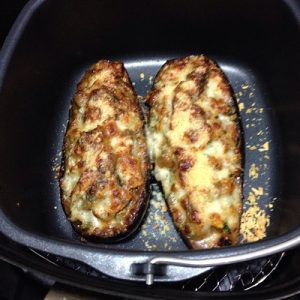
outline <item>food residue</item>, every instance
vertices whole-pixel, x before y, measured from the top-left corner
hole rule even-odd
[[[239,102],[238,108],[239,106],[239,111],[242,111],[245,107],[244,103],[242,101],[240,104]]]
[[[267,236],[266,235],[266,228],[269,226],[270,222],[269,216],[267,216],[265,211],[261,209],[260,208],[257,204],[251,206],[243,213],[241,221],[241,228],[240,228],[242,236],[242,242],[254,242],[262,239]]]
[[[141,81],[143,81],[145,77],[144,73],[140,73],[140,75],[139,76]]]
[[[269,142],[265,142],[261,147],[262,148],[258,149],[260,152],[268,151],[269,149]]]
[[[270,153],[268,152],[270,148],[269,130],[265,123],[262,113],[264,113],[264,107],[260,106],[259,98],[256,98],[254,87],[248,83],[243,83],[236,94],[240,96],[243,103],[242,110],[243,123],[245,130],[246,149],[252,151],[247,154],[250,161],[245,170],[244,187],[244,205],[240,229],[242,242],[253,242],[264,238],[267,234],[267,229],[270,223],[270,217],[267,212],[273,209],[273,205],[270,201],[270,182],[268,166],[267,160],[270,160]],[[262,186],[256,186],[260,183]],[[269,204],[264,205],[265,202]]]
[[[142,226],[141,231],[142,239],[145,249],[148,250],[158,249],[163,250],[172,250],[177,242],[179,237],[175,228],[171,227],[168,213],[167,212],[168,210],[162,193],[156,184],[152,184],[152,189],[150,202],[149,213],[145,222]],[[159,242],[162,238],[164,241],[163,245]]]
[[[257,179],[259,175],[259,169],[256,165],[255,163],[252,163],[250,168],[249,171],[249,177],[252,179]]]

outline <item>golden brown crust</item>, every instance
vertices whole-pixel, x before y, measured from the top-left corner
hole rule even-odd
[[[155,79],[152,91],[148,94],[147,99],[150,106],[149,125],[147,137],[152,159],[155,165],[154,172],[157,180],[161,181],[166,198],[176,226],[193,248],[208,248],[238,243],[239,227],[242,203],[240,132],[234,99],[230,85],[219,67],[205,56],[201,55],[168,61],[161,69]]]
[[[141,216],[146,206],[148,194],[149,163],[144,132],[144,121],[138,101],[128,75],[122,63],[102,60],[92,66],[86,73],[78,85],[77,89],[70,111],[70,118],[64,142],[64,174],[61,180],[62,202],[69,219],[75,227],[78,232],[87,237],[114,237],[127,234]]]

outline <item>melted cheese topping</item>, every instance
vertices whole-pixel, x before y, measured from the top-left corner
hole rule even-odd
[[[218,66],[204,56],[191,56],[186,58],[167,62],[162,68],[156,78],[153,89],[146,98],[151,106],[147,138],[148,148],[155,167],[154,173],[157,180],[161,181],[166,198],[174,220],[178,228],[193,248],[208,248],[238,243],[239,227],[242,204],[241,171],[241,161],[239,131],[233,97],[228,83],[224,75]]]
[[[85,75],[79,84],[72,104],[69,124],[65,138],[65,172],[61,181],[62,199],[65,210],[70,220],[83,235],[90,236],[110,237],[125,233],[141,213],[146,201],[145,192],[149,168],[143,124],[143,120],[136,96],[130,83],[128,76],[121,63],[105,61],[98,61]]]

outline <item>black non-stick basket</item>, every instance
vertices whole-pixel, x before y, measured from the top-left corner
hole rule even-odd
[[[28,2],[16,21],[2,48],[0,62],[0,231],[10,239],[45,255],[52,255],[87,265],[107,276],[128,280],[152,282],[169,282],[180,281],[213,271],[214,267],[243,262],[279,253],[300,244],[300,195],[298,171],[300,167],[300,125],[299,55],[300,51],[299,20],[300,10],[298,1],[230,1],[117,1],[92,0],[84,1],[33,0]],[[263,240],[219,249],[193,251],[188,249],[174,228],[168,212],[162,205],[163,201],[153,195],[149,211],[139,231],[127,241],[113,244],[82,242],[72,229],[63,211],[60,200],[57,170],[61,160],[62,143],[68,118],[69,105],[77,83],[84,72],[92,63],[102,58],[123,61],[139,95],[143,96],[151,86],[153,77],[166,59],[204,53],[218,62],[231,82],[240,108],[241,122],[244,134],[244,211],[254,204],[246,200],[251,192],[257,195],[256,205],[265,219],[265,229],[262,234]],[[256,177],[250,172],[254,164],[259,171]],[[152,191],[158,188],[153,182]]]

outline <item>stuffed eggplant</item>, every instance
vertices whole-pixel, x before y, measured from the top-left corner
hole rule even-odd
[[[232,90],[227,79],[216,63],[202,55],[168,61],[161,69],[155,78],[153,87],[146,99],[150,107],[148,132],[147,138],[150,155],[155,166],[154,173],[157,180],[161,182],[170,212],[177,228],[191,247],[196,249],[218,247],[238,243],[240,218],[242,209],[242,161],[240,145],[241,141],[237,110]]]
[[[146,144],[143,115],[128,75],[122,63],[102,60],[92,66],[86,73],[78,85],[76,93],[71,105],[69,122],[64,141],[64,152],[63,175],[60,182],[63,207],[69,219],[77,231],[83,236],[93,238],[104,238],[113,240],[128,236],[137,226],[147,207],[148,200],[149,162]]]

